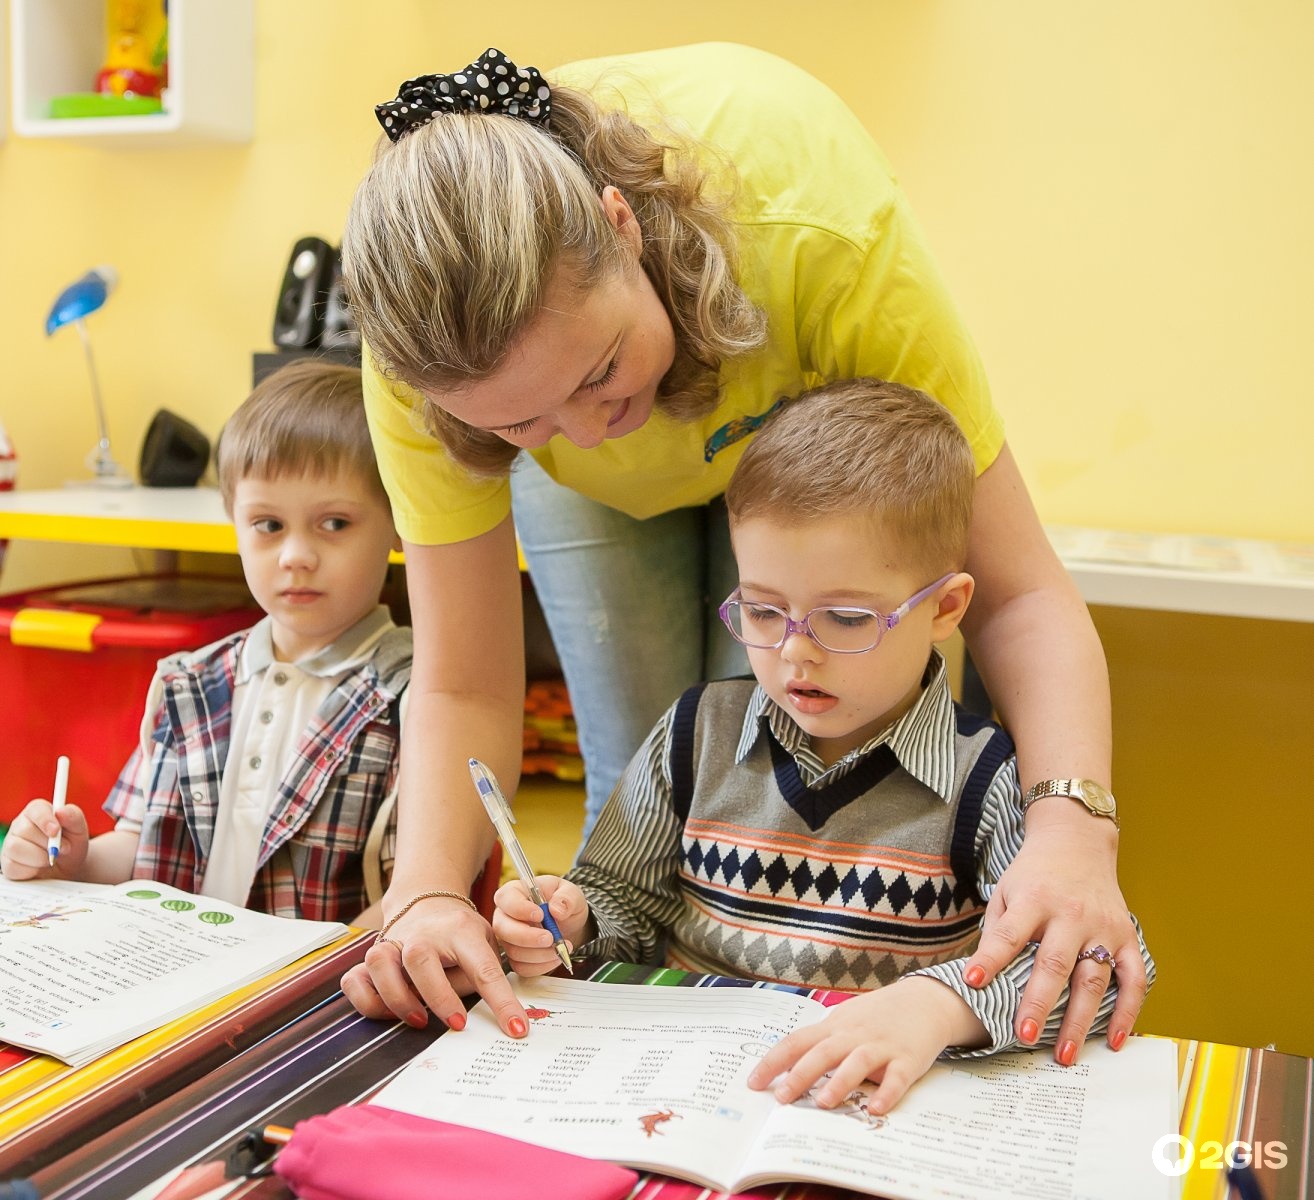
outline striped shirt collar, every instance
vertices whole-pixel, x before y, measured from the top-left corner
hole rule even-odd
[[[380,603],[332,642],[293,664],[304,673],[323,678],[336,676],[368,659],[376,644],[394,625],[388,608]],[[243,646],[236,678],[236,683],[247,683],[255,676],[266,670],[276,661],[272,640],[272,620],[267,616],[251,628]]]
[[[843,776],[882,744],[888,743],[899,762],[907,772],[949,803],[953,795],[956,723],[946,664],[941,652],[933,646],[921,694],[907,713],[829,768],[824,765],[812,749],[809,735],[758,684],[750,700],[736,751],[736,762],[743,762],[767,727],[783,749],[797,762],[809,787]]]

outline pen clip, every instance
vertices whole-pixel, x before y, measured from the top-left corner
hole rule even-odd
[[[516,818],[512,808],[493,777],[488,772],[488,777],[492,786],[492,798],[503,818],[510,824],[516,824]]]
[[[510,806],[491,773],[478,759],[470,758],[468,762],[471,775],[486,811],[505,849],[510,855],[533,901],[537,904],[542,902],[535,883],[533,871],[513,827],[515,819]]]
[[[495,826],[500,828],[501,821],[505,821],[509,826],[515,824],[515,816],[491,771],[477,759],[470,757],[467,763],[477,792],[490,818]]]

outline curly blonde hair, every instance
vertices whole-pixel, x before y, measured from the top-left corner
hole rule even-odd
[[[621,240],[598,200],[608,184],[618,188],[636,215],[644,239],[640,261],[672,320],[676,343],[675,361],[659,387],[658,405],[677,419],[691,419],[715,407],[721,363],[757,349],[765,340],[765,318],[738,284],[735,236],[725,168],[708,166],[696,147],[664,131],[660,137],[621,110],[605,110],[582,90],[554,86],[549,131],[507,115],[446,113],[391,143],[383,139],[373,165],[356,192],[343,239],[344,281],[362,335],[382,370],[423,392],[441,391],[486,378],[499,369],[511,344],[537,314],[557,266],[565,264],[577,286],[587,291],[627,265]],[[478,475],[504,475],[519,450],[494,434],[467,426],[426,399],[425,424],[457,462]]]

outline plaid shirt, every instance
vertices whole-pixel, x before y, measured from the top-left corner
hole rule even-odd
[[[278,802],[265,825],[256,874],[245,906],[277,915],[318,920],[351,920],[368,905],[361,857],[373,820],[397,780],[400,697],[410,677],[411,630],[399,627],[382,636],[368,661],[343,676],[320,707],[310,727],[302,732],[293,764],[278,786]],[[222,775],[229,757],[233,692],[242,649],[248,630],[190,654],[163,660],[156,675],[164,698],[154,717],[148,755],[139,744],[103,807],[111,816],[142,821],[132,878],[155,880],[193,893],[200,890],[213,837]],[[395,840],[390,828],[385,845]]]

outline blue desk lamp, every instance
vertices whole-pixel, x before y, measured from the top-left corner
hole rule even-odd
[[[101,307],[117,282],[117,274],[112,267],[100,266],[93,269],[63,290],[57,298],[46,320],[47,337],[60,327],[71,323],[76,326],[81,339],[88,367],[99,436],[97,444],[86,460],[93,475],[91,485],[106,487],[130,487],[133,481],[113,457],[92,350],[83,319]]]

